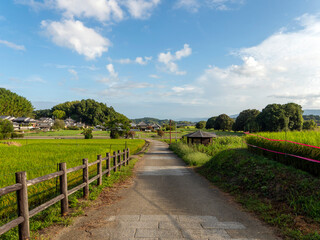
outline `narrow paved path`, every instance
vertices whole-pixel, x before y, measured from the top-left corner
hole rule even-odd
[[[88,217],[82,217],[72,226],[60,234],[58,238],[62,240],[85,239],[130,240],[137,239],[162,240],[189,239],[196,240],[200,239],[213,240],[231,239],[236,240],[250,240],[254,239],[267,240],[279,239],[269,229],[247,213],[242,212],[238,206],[230,201],[226,196],[213,186],[205,179],[186,167],[182,160],[175,156],[164,143],[157,141],[152,141],[149,152],[145,154],[143,165],[138,170],[138,175],[133,186],[123,191],[121,200],[110,206],[104,206],[95,211],[88,213]]]

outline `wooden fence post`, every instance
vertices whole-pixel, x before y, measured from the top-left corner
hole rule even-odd
[[[102,185],[102,157],[101,155],[97,155],[97,160],[99,160],[98,164],[97,165],[97,173],[99,176],[98,180],[97,181],[97,185]]]
[[[30,239],[29,218],[28,194],[27,189],[27,176],[26,172],[17,172],[16,175],[16,183],[18,183],[22,184],[22,189],[17,191],[18,214],[18,216],[22,216],[25,220],[20,224],[19,225],[19,239],[22,240]]]
[[[108,178],[111,174],[111,169],[110,171],[111,168],[110,163],[111,165],[110,153],[108,153],[106,154],[107,158],[106,163],[107,166],[106,167],[108,171],[107,174]]]
[[[115,173],[117,170],[117,154],[115,150],[113,153],[114,158],[113,156],[114,171]]]
[[[128,147],[127,149],[127,163],[129,164],[130,155],[130,151]]]
[[[118,160],[117,161],[119,165],[119,170],[121,170],[121,152],[119,149],[117,155],[118,156]]]
[[[59,164],[59,170],[62,171],[63,171],[63,175],[60,176],[60,193],[64,195],[64,197],[61,201],[61,212],[62,216],[65,216],[68,212],[68,193],[67,176],[67,166],[65,162]]]
[[[123,152],[123,161],[124,161],[123,165],[126,166],[127,165],[126,162],[127,164],[126,155],[126,149],[124,149]]]
[[[89,174],[88,159],[86,158],[87,159],[83,159],[83,163],[85,166],[85,168],[83,170],[83,183],[86,183],[86,185],[83,189],[83,194],[84,198],[88,198],[89,194]]]

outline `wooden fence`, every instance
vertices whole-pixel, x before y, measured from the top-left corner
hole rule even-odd
[[[97,161],[88,164],[88,159],[83,159],[83,165],[82,165],[67,169],[67,164],[64,162],[59,164],[59,171],[27,181],[27,172],[16,172],[16,184],[2,188],[0,188],[0,197],[13,192],[17,192],[18,216],[19,217],[0,227],[0,236],[15,227],[19,225],[19,239],[24,240],[30,238],[30,234],[29,219],[47,208],[60,201],[61,203],[61,213],[64,217],[68,212],[68,196],[76,192],[81,189],[83,189],[83,194],[84,198],[88,198],[89,194],[89,184],[97,180],[97,185],[102,185],[102,175],[110,176],[111,172],[112,171],[116,172],[121,169],[121,166],[126,166],[129,162],[129,158],[130,152],[128,148],[122,151],[118,150],[117,152],[114,151],[112,157],[109,152],[104,159],[101,155],[97,155]],[[60,177],[60,194],[54,198],[31,210],[29,210],[28,201],[28,194],[27,187],[52,179],[57,177]],[[67,174],[77,171],[83,169],[83,183],[68,191]],[[89,179],[89,167],[94,165],[97,165],[97,175]],[[104,172],[103,169],[103,162],[106,162]]]

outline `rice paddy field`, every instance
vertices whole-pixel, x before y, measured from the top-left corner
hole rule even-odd
[[[320,149],[316,147],[320,147],[320,132],[316,131],[293,131],[291,132],[265,132],[257,133],[253,135],[247,135],[246,138],[247,143],[258,147],[278,152],[285,153],[283,154],[279,154],[266,151],[259,148],[249,147],[250,150],[265,156],[271,157],[276,160],[285,164],[290,165],[318,176],[320,175],[320,163],[313,162],[303,159],[290,156],[293,155],[320,161]],[[295,143],[300,143],[315,146],[313,147],[297,144]],[[286,141],[273,141],[275,140],[288,140]]]
[[[97,160],[97,155],[101,154],[104,158],[107,153],[119,150],[123,151],[126,147],[130,149],[131,154],[138,152],[144,146],[145,140],[130,140],[92,139],[88,140],[84,139],[50,139],[46,140],[26,139],[20,139],[8,144],[4,141],[0,141],[0,188],[11,185],[15,183],[15,172],[26,171],[28,179],[31,179],[58,171],[58,163],[62,162],[66,162],[68,168],[82,165],[82,159],[87,157],[90,163]],[[28,188],[29,202],[30,210],[58,194],[59,189],[58,177],[54,179],[37,184]],[[15,192],[7,195],[0,197],[0,223],[16,217],[16,199]],[[68,174],[68,185],[69,189],[79,184],[82,180],[82,170]],[[97,168],[95,164],[89,170],[91,176],[96,175]],[[103,169],[106,168],[104,163]]]

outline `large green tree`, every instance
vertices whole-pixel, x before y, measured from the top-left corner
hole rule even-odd
[[[216,116],[214,117],[212,117],[207,120],[205,128],[207,129],[211,129],[214,128],[215,122],[217,118]]]
[[[256,117],[259,115],[260,111],[255,109],[248,109],[243,111],[242,111],[236,119],[233,129],[235,131],[256,131],[259,129],[256,129],[258,125],[258,124],[256,121]]]
[[[300,105],[293,103],[283,104],[285,105],[277,104],[271,104],[267,105],[257,117],[257,120],[259,124],[261,131],[271,131],[294,130],[301,130],[303,125],[302,111],[302,107]]]
[[[198,129],[204,129],[206,125],[206,121],[201,121],[197,123],[195,127]]]
[[[315,121],[313,120],[307,120],[303,122],[303,129],[306,130],[313,130],[317,128],[317,125]]]
[[[33,107],[30,101],[29,101],[25,98],[4,88],[0,88],[0,115],[8,115],[16,117],[27,117],[32,116],[33,108]]]
[[[298,131],[302,130],[303,124],[303,118],[302,113],[303,115],[302,107],[299,105],[295,103],[287,103],[289,104],[284,104],[283,107],[287,118],[289,118],[285,121],[287,121],[287,125],[286,127],[290,130],[298,130]]]
[[[224,130],[222,131],[228,130],[232,130],[232,127],[234,123],[234,120],[227,115],[226,114],[222,114],[218,116],[216,120],[214,125],[216,126],[214,128],[217,130]]]
[[[63,119],[66,115],[64,111],[62,110],[55,110],[52,114],[55,118],[59,119]]]
[[[120,137],[120,136],[124,136],[128,134],[130,130],[130,120],[125,117],[119,117],[119,118],[108,121],[105,125],[110,131],[110,138],[112,139],[116,139]]]

